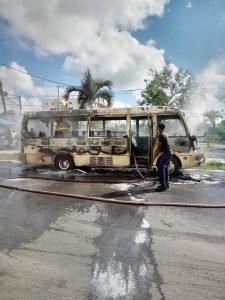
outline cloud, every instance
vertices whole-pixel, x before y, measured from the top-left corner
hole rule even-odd
[[[140,43],[132,36],[131,32],[143,29],[147,26],[146,21],[148,17],[155,16],[162,17],[166,6],[170,0],[122,0],[107,1],[103,0],[73,0],[54,0],[42,1],[30,0],[28,6],[25,0],[13,1],[13,8],[11,1],[0,0],[1,9],[0,16],[7,21],[10,27],[11,34],[18,40],[21,45],[26,45],[34,50],[37,56],[59,55],[65,57],[64,66],[65,71],[77,74],[81,74],[88,66],[94,74],[113,80],[117,88],[141,87],[144,85],[143,80],[146,76],[149,67],[161,68],[165,62],[163,49],[157,49],[155,45],[152,41],[144,45]]]
[[[24,96],[21,99],[23,111],[31,110],[41,110],[41,99],[48,97],[57,97],[58,92],[57,87],[51,86],[39,86],[34,82],[32,76],[24,74],[15,70],[1,66],[0,69],[0,76],[3,86],[3,90],[8,92],[9,96],[10,95]],[[10,67],[27,73],[26,68],[20,65],[16,62],[10,63]],[[60,94],[61,96],[64,90],[60,90]]]
[[[127,32],[120,33],[115,31],[109,35],[106,33],[99,44],[101,48],[98,48],[98,42],[94,43],[91,56],[86,54],[90,51],[87,49],[83,49],[83,52],[78,57],[70,56],[66,57],[64,67],[67,71],[74,72],[78,71],[83,72],[88,67],[92,70],[95,76],[105,77],[109,78],[113,81],[116,88],[141,88],[144,84],[144,79],[148,71],[149,67],[160,69],[164,64],[164,51],[156,49],[155,47],[150,44],[144,46],[140,44]]]
[[[22,110],[23,114],[24,112],[33,111],[38,111],[42,110],[42,104],[41,100],[37,97],[31,97],[29,98],[21,97]]]
[[[190,1],[188,1],[186,5],[186,8],[192,8],[192,2]]]
[[[113,102],[113,107],[120,108],[127,107],[131,107],[131,105],[130,104],[126,104],[126,106],[122,101],[116,100]]]
[[[206,67],[201,73],[198,77],[197,80],[202,83],[205,83],[205,85],[213,85],[219,87],[219,86],[223,86],[224,88],[225,80],[225,56],[220,56],[209,61]]]
[[[33,79],[30,75],[24,74],[15,70],[2,66],[1,68],[0,66],[0,77],[4,86],[4,89],[10,93],[16,93],[20,96],[20,93],[25,94],[29,96],[36,96],[55,95],[57,94],[56,87],[43,87],[35,85]],[[10,67],[21,71],[26,73],[28,72],[24,67],[20,65],[16,62],[10,62]]]

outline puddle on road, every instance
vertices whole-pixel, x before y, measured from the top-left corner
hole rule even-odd
[[[93,259],[93,271],[91,283],[90,299],[151,299],[152,297],[150,290],[152,283],[158,275],[157,267],[152,249],[152,242],[150,224],[145,218],[145,208],[138,209],[131,207],[106,206],[107,213],[104,217],[99,219],[98,224],[101,228],[101,234],[95,240],[96,253]],[[150,259],[146,260],[146,250]]]
[[[31,189],[38,189],[46,191],[97,197],[119,199],[134,201],[143,201],[143,198],[139,199],[142,192],[150,193],[154,192],[158,183],[157,180],[153,181],[139,181],[140,177],[138,177],[134,170],[127,171],[115,170],[111,174],[111,170],[101,170],[99,173],[94,170],[85,171],[76,169],[72,171],[60,171],[53,168],[43,167],[33,168],[29,167],[22,170],[21,175],[25,177],[11,180],[6,182],[6,184]],[[196,184],[200,183],[209,184],[218,184],[225,183],[225,172],[221,173],[210,172],[207,174],[201,170],[192,170],[189,172],[184,172],[175,177],[171,177],[170,181],[171,185]],[[131,182],[136,180],[135,185]],[[114,180],[119,183],[113,183]],[[29,178],[30,177],[35,177],[35,179]],[[55,181],[54,179],[59,180],[61,181]],[[41,178],[51,179],[47,180]]]
[[[97,170],[95,169],[83,170],[77,169],[69,171],[62,171],[47,167],[41,167],[37,168],[29,168],[23,169],[22,174],[23,176],[46,177],[53,179],[62,179],[74,181],[83,181],[101,183],[101,181],[108,182],[113,184],[113,181],[121,181],[121,183],[116,183],[117,188],[122,191],[127,190],[128,186],[132,181],[139,180],[140,178],[135,169],[101,169]],[[179,184],[204,183],[212,183],[219,184],[225,182],[225,171],[221,172],[209,171],[198,169],[191,169],[187,172],[186,170],[176,176],[172,176],[170,179],[170,183]]]
[[[64,171],[58,170],[52,167],[41,166],[43,167],[27,167],[22,169],[21,175],[29,177],[30,176],[43,176],[52,178],[65,179],[77,180],[80,178],[92,178],[96,180],[104,179],[105,180],[111,180],[115,179],[120,180],[135,180],[141,179],[136,170],[137,169],[89,169],[85,170],[81,169],[76,169],[68,171]],[[191,169],[187,171],[185,170],[177,175],[171,177],[171,181],[175,181],[179,180],[184,181],[194,181],[211,180],[211,181],[219,177],[225,177],[225,172],[210,171],[199,169]],[[157,174],[153,174],[154,178]]]
[[[95,170],[90,169],[86,171],[78,169],[68,171],[64,171],[58,170],[54,168],[46,167],[34,167],[24,168],[21,173],[22,176],[27,177],[31,176],[34,177],[44,177],[46,178],[67,180],[76,181],[87,181],[87,182],[91,181],[100,183],[104,181],[105,182],[113,183],[115,181],[127,182],[139,179],[136,172],[132,170],[129,172],[117,171],[111,169],[109,170]]]

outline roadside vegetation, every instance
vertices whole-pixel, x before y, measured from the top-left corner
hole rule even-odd
[[[224,164],[220,162],[206,162],[203,166],[202,168],[206,170],[221,170],[225,171],[225,164]]]

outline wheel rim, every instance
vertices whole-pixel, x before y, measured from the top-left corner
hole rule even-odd
[[[60,159],[59,162],[59,166],[61,170],[68,170],[70,167],[70,161],[67,159]]]
[[[169,170],[169,174],[172,174],[174,172],[175,168],[174,162],[172,160],[170,163]]]

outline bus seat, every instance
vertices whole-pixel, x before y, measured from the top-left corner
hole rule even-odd
[[[111,137],[112,133],[111,130],[107,130],[106,135],[107,133],[107,137]]]
[[[35,138],[36,135],[35,132],[34,128],[30,128],[30,131],[28,133],[29,137],[34,138]]]
[[[72,130],[72,136],[74,137],[78,137],[79,136],[78,131],[74,130],[73,132]]]
[[[46,133],[41,131],[39,133],[39,137],[46,137]]]

